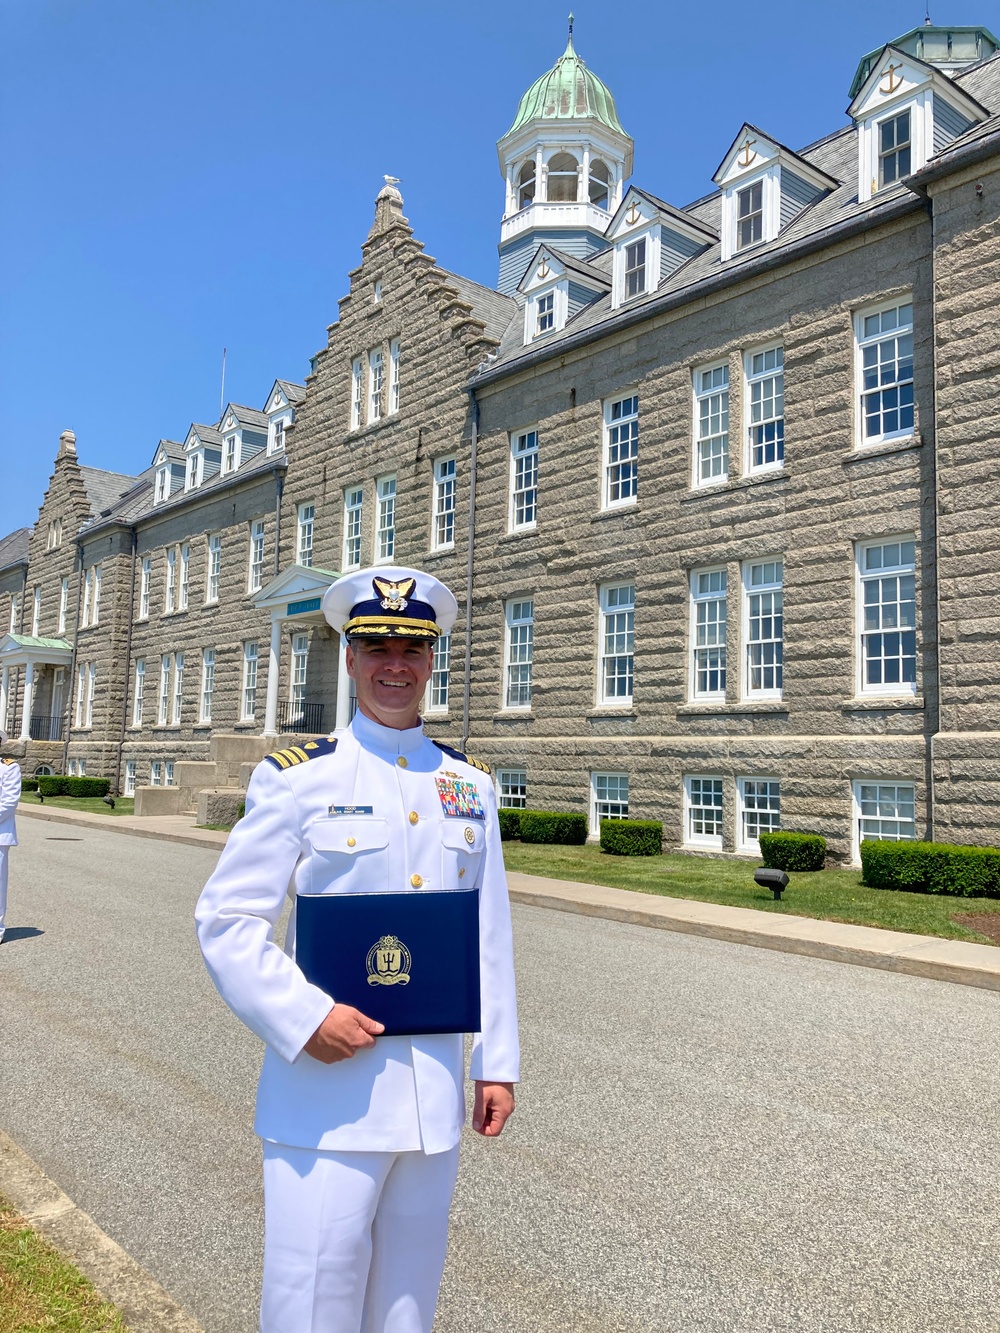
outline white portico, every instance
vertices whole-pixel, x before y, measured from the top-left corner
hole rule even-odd
[[[287,732],[320,732],[333,729],[331,725],[323,726],[324,702],[309,698],[309,668],[308,659],[310,638],[319,637],[325,640],[334,638],[321,609],[323,593],[340,575],[335,571],[295,564],[290,566],[263,588],[254,599],[255,606],[270,613],[271,623],[263,736],[272,737]],[[281,678],[282,640],[287,634],[291,641],[290,667],[286,701],[282,701]]]
[[[67,700],[66,685],[73,654],[72,645],[63,638],[49,638],[8,633],[0,639],[0,728],[9,730],[11,737],[22,740],[58,741],[63,740]],[[20,715],[14,716],[18,692],[16,674],[23,670]]]

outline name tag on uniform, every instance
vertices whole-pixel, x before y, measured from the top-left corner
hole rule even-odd
[[[478,789],[474,783],[455,778],[437,777],[436,784],[444,815],[448,817],[485,820],[485,816]]]
[[[329,817],[344,816],[369,815],[373,815],[373,807],[364,805],[331,805],[328,810]]]

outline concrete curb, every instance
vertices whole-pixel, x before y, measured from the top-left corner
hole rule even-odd
[[[16,816],[81,827],[94,828],[146,838],[166,840],[187,845],[222,849],[229,834],[219,830],[197,829],[188,818],[176,816],[164,816],[139,819],[133,816],[102,815],[85,812],[75,813],[56,808],[26,806],[19,804]],[[187,827],[183,832],[178,825]]]
[[[33,1228],[47,1239],[62,1256],[76,1266],[92,1283],[102,1297],[118,1306],[131,1333],[204,1333],[202,1326],[176,1302],[155,1279],[99,1228],[92,1218],[76,1206],[7,1135],[0,1130],[0,1189]]]

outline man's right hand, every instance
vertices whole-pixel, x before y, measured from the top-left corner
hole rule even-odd
[[[335,1004],[319,1027],[306,1043],[303,1049],[311,1057],[325,1064],[330,1064],[351,1058],[357,1051],[374,1046],[376,1037],[384,1032],[384,1025],[367,1017],[354,1007],[343,1004]]]

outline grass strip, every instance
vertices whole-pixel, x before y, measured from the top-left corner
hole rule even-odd
[[[781,902],[752,881],[756,864],[674,853],[651,858],[612,856],[593,843],[580,846],[558,846],[504,842],[505,864],[510,871],[551,878],[607,886],[668,897],[686,899],[987,944],[1000,944],[1000,928],[992,939],[981,927],[1000,927],[1000,902],[993,899],[952,897],[873,889],[862,886],[860,870],[830,870],[793,874]],[[973,929],[958,919],[972,912],[980,929]]]
[[[21,1217],[7,1200],[0,1195],[0,1333],[41,1333],[56,1330],[60,1333],[129,1333],[120,1312],[100,1297],[91,1284]]]
[[[46,808],[54,808],[113,816],[134,815],[135,798],[113,797],[115,804],[114,809],[107,805],[101,797],[47,797],[42,801],[36,792],[22,792],[21,803],[27,805],[42,805]]]

